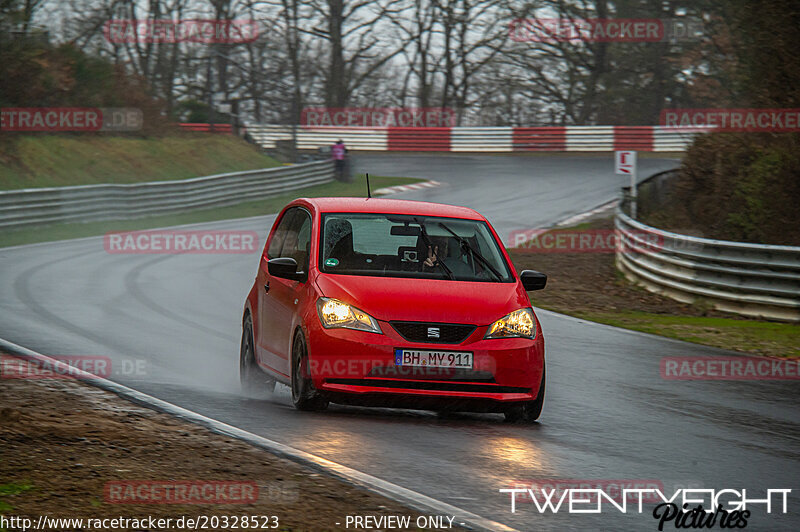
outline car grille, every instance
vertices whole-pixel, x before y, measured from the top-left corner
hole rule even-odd
[[[393,321],[389,324],[406,340],[411,342],[428,343],[460,344],[476,329],[475,325],[420,322]],[[439,333],[437,338],[434,330]]]

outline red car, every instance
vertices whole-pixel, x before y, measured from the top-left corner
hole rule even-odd
[[[535,421],[541,413],[545,391],[544,341],[526,291],[544,288],[547,276],[531,270],[516,273],[497,234],[485,218],[470,208],[403,200],[348,198],[295,199],[280,213],[267,240],[254,284],[245,301],[240,359],[240,380],[248,394],[272,389],[277,381],[290,386],[295,407],[302,410],[322,410],[330,402],[420,409],[501,412],[510,420]]]

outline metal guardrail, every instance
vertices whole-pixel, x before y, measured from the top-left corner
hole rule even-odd
[[[648,226],[632,219],[621,211],[616,211],[615,224],[619,232],[620,244],[616,253],[617,266],[628,279],[650,290],[683,302],[707,301],[716,309],[748,316],[789,321],[800,321],[800,247],[752,244],[695,237],[665,231]]]
[[[183,180],[125,184],[110,184],[0,191],[0,228],[15,228],[56,223],[127,219],[185,211],[200,208],[223,206],[270,197],[287,191],[329,182],[334,179],[333,163],[329,160],[276,168],[213,175]]]

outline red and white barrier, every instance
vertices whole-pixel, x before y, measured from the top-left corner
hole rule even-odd
[[[349,149],[359,151],[394,151],[477,152],[505,153],[516,152],[608,152],[618,150],[627,150],[661,152],[683,152],[701,130],[697,129],[689,131],[657,126],[565,126],[543,127],[443,127],[423,128],[401,127],[372,128],[358,127],[316,127],[298,126],[296,132],[298,149],[310,150],[329,146],[339,139],[343,140]],[[264,149],[276,148],[276,141],[287,141],[292,139],[291,126],[250,124],[247,131]]]

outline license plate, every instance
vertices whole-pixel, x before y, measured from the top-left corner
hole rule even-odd
[[[473,352],[439,351],[399,349],[395,350],[395,365],[400,366],[424,367],[462,368],[473,369]]]

